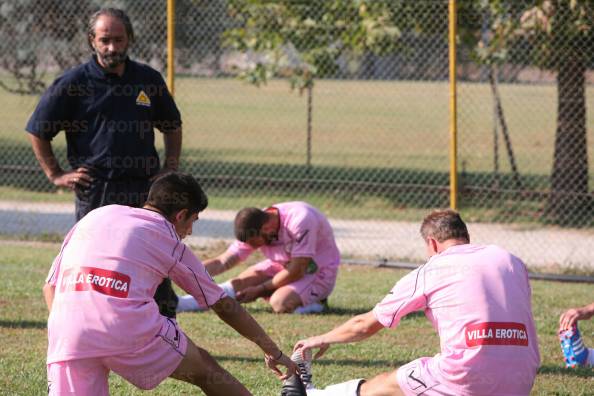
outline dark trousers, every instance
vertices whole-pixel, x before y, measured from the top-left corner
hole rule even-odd
[[[125,205],[135,207],[139,207],[143,206],[147,198],[151,182],[147,179],[106,180],[95,177],[94,181],[88,188],[76,190],[75,208],[76,220],[79,220],[92,210],[106,205],[115,204]],[[162,315],[172,318],[176,318],[176,310],[178,298],[173,289],[170,278],[166,278],[158,287],[154,296],[156,302]]]
[[[92,210],[104,206],[112,204],[126,205],[133,207],[139,207],[143,206],[147,199],[150,186],[150,181],[145,179],[105,180],[96,177],[91,185],[87,188],[77,190],[75,202],[76,220],[79,220]]]

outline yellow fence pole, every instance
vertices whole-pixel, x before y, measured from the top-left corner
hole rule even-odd
[[[175,0],[167,0],[167,83],[170,91],[173,96],[175,91],[174,78],[174,70],[175,64],[174,59],[175,37]]]
[[[456,43],[457,21],[456,0],[449,0],[449,53],[450,105],[450,131],[449,129],[450,141],[450,207],[457,211],[457,193],[458,189],[457,170],[457,90],[456,67]]]

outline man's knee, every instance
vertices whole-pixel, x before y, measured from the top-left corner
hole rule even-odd
[[[276,313],[290,313],[294,311],[297,307],[301,305],[301,301],[298,295],[291,291],[283,290],[284,289],[279,289],[271,295],[269,302],[273,311]]]
[[[278,313],[288,313],[293,311],[293,309],[291,309],[285,305],[285,303],[283,299],[271,297],[269,302],[273,312]]]
[[[392,372],[382,373],[373,378],[363,382],[360,386],[358,395],[363,396],[381,396],[385,395],[396,396],[405,396],[398,383],[396,370]]]

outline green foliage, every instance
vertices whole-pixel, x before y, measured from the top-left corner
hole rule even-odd
[[[336,74],[338,57],[360,57],[366,50],[379,53],[389,50],[401,32],[393,23],[392,11],[386,1],[320,0],[306,1],[230,0],[230,13],[235,19],[239,26],[226,32],[225,41],[228,46],[239,51],[250,54],[254,58],[243,70],[239,70],[241,77],[257,85],[264,83],[271,77],[284,77],[290,80],[292,87],[302,89],[312,86],[314,77],[330,77]]]
[[[471,52],[475,60],[480,64],[489,65],[504,64],[508,65],[535,66],[557,72],[558,104],[556,137],[550,196],[545,215],[552,222],[562,225],[570,223],[570,219],[583,217],[591,212],[594,202],[589,195],[588,182],[588,158],[586,140],[585,72],[594,62],[594,0],[536,0],[528,1],[506,0],[460,0],[460,40]],[[566,175],[572,175],[573,180],[569,182]]]
[[[137,40],[130,48],[131,56],[147,63],[156,61],[165,67],[166,61],[166,39],[167,23],[166,2],[162,0],[122,0],[107,2],[96,0],[82,0],[66,2],[59,0],[3,0],[0,4],[0,71],[8,71],[12,79],[0,78],[0,86],[10,92],[21,94],[40,94],[46,89],[45,72],[55,65],[59,73],[88,59],[91,53],[86,39],[87,23],[90,15],[101,7],[118,7],[124,9],[131,19]],[[233,21],[227,14],[226,0],[177,0],[176,5],[176,48],[178,52],[177,62],[180,66],[188,68],[198,63],[210,62],[210,69],[217,69],[222,52],[221,41],[222,31],[231,26]]]
[[[39,94],[45,90],[44,69],[41,65],[51,59],[62,69],[70,68],[79,61],[86,52],[86,44],[84,35],[86,19],[89,14],[93,4],[92,0],[83,0],[65,3],[59,0],[34,1],[30,0],[5,0],[0,3],[0,70],[8,71],[14,78],[10,83],[0,79],[0,87],[10,92],[20,94]]]
[[[594,47],[594,0],[534,0],[528,1],[506,0],[459,0],[458,5],[459,36],[461,44],[472,50],[476,60],[485,64],[492,64],[505,62],[522,65],[535,65],[543,68],[556,70],[561,62],[569,56],[586,56],[590,64],[594,59],[592,51]]]
[[[189,68],[198,63],[207,63],[210,68],[218,72],[220,65],[220,58],[222,54],[221,37],[224,30],[233,27],[233,21],[227,12],[227,0],[178,0],[175,4],[176,15],[175,22],[176,50],[178,54],[175,61],[182,67]],[[163,49],[162,43],[157,48]],[[161,7],[163,2],[158,0]]]

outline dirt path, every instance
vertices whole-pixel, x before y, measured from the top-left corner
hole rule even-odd
[[[520,257],[528,264],[534,267],[559,267],[594,268],[594,230],[577,230],[546,227],[526,229],[516,225],[469,223],[469,229],[473,243],[490,243],[500,245]],[[378,259],[421,261],[425,260],[425,249],[418,232],[418,224],[407,222],[375,221],[330,219],[335,232],[337,242],[344,256],[349,256],[374,260]],[[73,204],[65,203],[30,203],[3,201],[0,205],[0,233],[6,236],[21,235],[65,234],[74,223]],[[206,209],[194,229],[194,234],[187,239],[190,244],[198,246],[208,246],[221,241],[229,241],[233,240],[232,223],[235,212]]]

